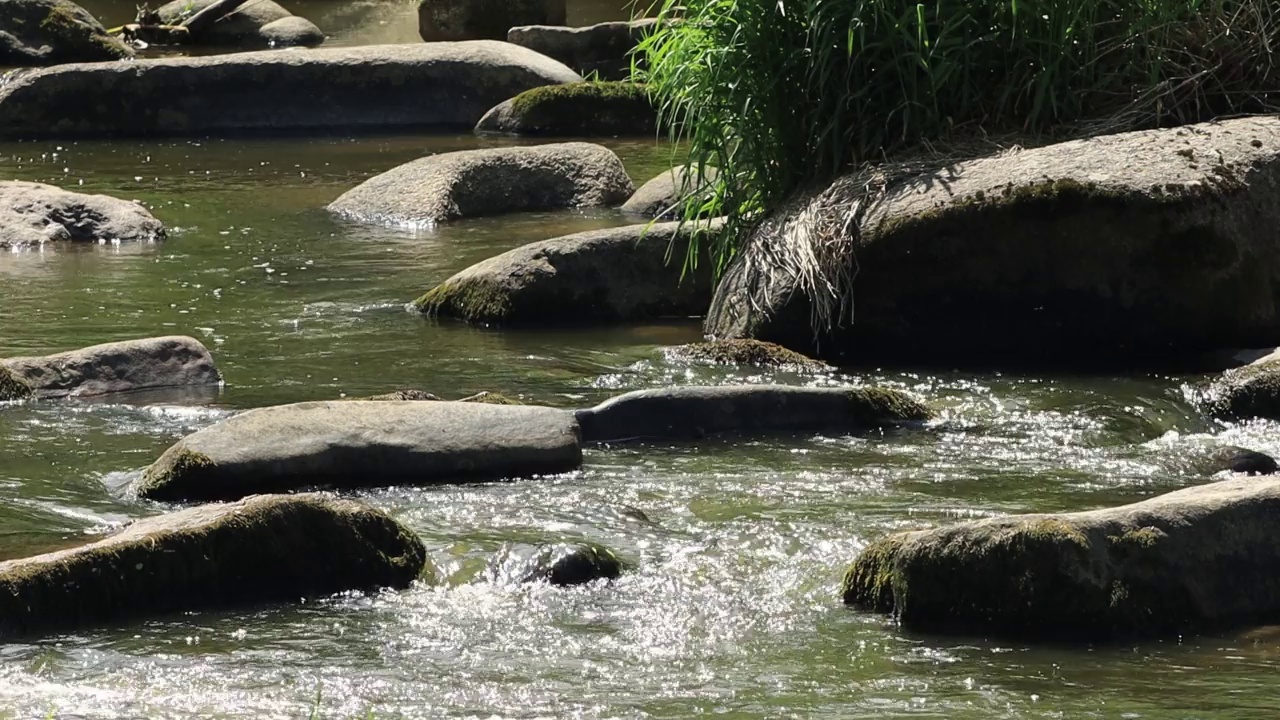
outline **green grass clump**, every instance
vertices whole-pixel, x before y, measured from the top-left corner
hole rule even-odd
[[[664,0],[656,31],[641,41],[635,71],[658,103],[662,124],[687,146],[691,168],[719,167],[710,199],[686,209],[686,218],[729,215],[729,227],[708,248],[722,270],[762,211],[776,210],[797,191],[854,167],[993,135],[1050,139],[1192,123],[1232,114],[1270,112],[1280,108],[1280,67],[1272,54],[1280,41],[1280,5],[1271,0],[935,0],[926,3],[885,0]]]

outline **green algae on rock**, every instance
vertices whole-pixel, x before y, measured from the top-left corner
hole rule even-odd
[[[358,502],[317,495],[255,496],[233,504],[204,506],[136,521],[118,533],[89,544],[44,555],[0,563],[0,637],[6,640],[51,632],[63,632],[97,624],[201,610],[250,606],[266,602],[289,602],[346,591],[408,586],[425,570],[428,555],[419,538],[384,513]]]
[[[644,87],[626,82],[585,82],[547,86],[529,90],[494,107],[477,124],[477,131],[520,135],[578,137],[654,136],[658,132],[657,111]]]
[[[816,360],[776,344],[750,339],[734,339],[732,340],[717,340],[678,346],[667,350],[667,355],[677,359],[683,359],[727,365],[744,365],[773,368],[787,367],[806,370],[830,369],[826,363]]]
[[[0,0],[0,67],[8,66],[52,65],[62,63],[106,61],[132,57],[134,52],[128,45],[109,35],[97,19],[78,5],[68,0]]]
[[[1280,509],[1280,481],[1242,478],[1192,487],[1120,507],[1068,514],[1009,516],[887,536],[870,544],[848,569],[841,589],[845,602],[860,609],[894,613],[904,628],[931,632],[970,633],[1089,640],[1195,632],[1277,621],[1280,611],[1280,538],[1273,532],[1272,519]]]

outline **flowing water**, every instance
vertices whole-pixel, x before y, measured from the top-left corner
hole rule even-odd
[[[891,384],[918,392],[943,412],[927,429],[863,437],[813,435],[590,449],[582,472],[538,480],[443,488],[395,487],[357,495],[410,525],[426,541],[440,581],[393,593],[311,599],[300,605],[186,614],[0,646],[0,718],[307,718],[567,717],[1272,718],[1280,714],[1273,673],[1280,669],[1280,647],[1267,632],[1076,648],[906,634],[884,618],[847,610],[836,595],[841,570],[870,539],[886,532],[1002,513],[1083,509],[1127,502],[1205,480],[1195,460],[1216,443],[1280,452],[1274,424],[1220,428],[1197,415],[1185,397],[1197,377],[1016,375],[861,368],[811,375],[696,367],[668,360],[661,349],[699,337],[696,321],[576,330],[498,331],[432,322],[404,310],[405,303],[462,267],[506,249],[553,235],[626,222],[611,210],[545,213],[460,222],[419,234],[347,224],[327,216],[323,205],[367,177],[427,153],[508,142],[472,136],[0,144],[0,175],[141,199],[173,230],[166,244],[47,249],[0,255],[0,356],[44,353],[147,335],[190,334],[210,345],[228,381],[221,393],[154,396],[149,403],[47,402],[0,407],[0,557],[19,556],[93,537],[167,507],[124,499],[121,488],[175,439],[247,407],[414,387],[453,397],[489,389],[552,405],[581,406],[625,390],[677,383]],[[619,551],[636,569],[613,583],[566,590],[486,578],[486,563],[507,549],[575,539],[595,540]],[[670,148],[650,142],[610,142],[639,181],[671,163]],[[339,41],[410,39],[372,22],[351,25]],[[308,2],[335,14],[361,4]]]

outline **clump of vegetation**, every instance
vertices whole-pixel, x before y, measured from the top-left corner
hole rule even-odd
[[[745,365],[776,368],[785,367],[807,370],[821,370],[829,368],[826,364],[773,343],[749,339],[731,339],[689,344],[671,349],[670,354],[675,357],[716,364],[733,365]]]

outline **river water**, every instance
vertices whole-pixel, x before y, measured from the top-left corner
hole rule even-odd
[[[234,612],[196,613],[0,646],[0,718],[487,718],[491,717],[680,718],[1275,718],[1280,710],[1273,683],[1280,666],[1280,635],[1261,632],[1082,648],[905,634],[884,618],[847,610],[836,595],[841,571],[865,543],[885,532],[1012,512],[1070,510],[1113,505],[1207,480],[1194,468],[1207,447],[1228,442],[1280,453],[1274,424],[1217,427],[1194,412],[1185,395],[1198,376],[1039,376],[865,367],[816,376],[698,367],[668,361],[661,348],[698,338],[696,321],[557,331],[495,331],[427,321],[403,305],[453,272],[494,253],[544,237],[626,222],[612,210],[548,213],[465,221],[420,234],[352,225],[329,218],[322,206],[363,179],[423,154],[511,142],[459,137],[390,136],[366,138],[0,143],[1,175],[142,200],[173,230],[164,245],[49,249],[0,255],[0,355],[45,353],[130,337],[190,333],[211,347],[227,379],[226,389],[203,397],[159,396],[152,403],[50,402],[0,407],[0,557],[20,556],[95,536],[167,507],[124,500],[119,489],[175,439],[245,407],[419,387],[451,398],[488,389],[555,406],[581,406],[625,390],[680,383],[890,384],[916,391],[943,412],[927,429],[872,437],[798,436],[589,450],[582,472],[539,480],[444,488],[395,487],[358,495],[410,525],[426,542],[441,581],[383,595],[352,595]],[[577,539],[602,542],[636,565],[613,584],[565,590],[486,579],[485,565],[505,548]],[[652,141],[609,142],[640,181],[672,163],[672,149]],[[636,522],[627,509],[640,508],[653,522]]]

